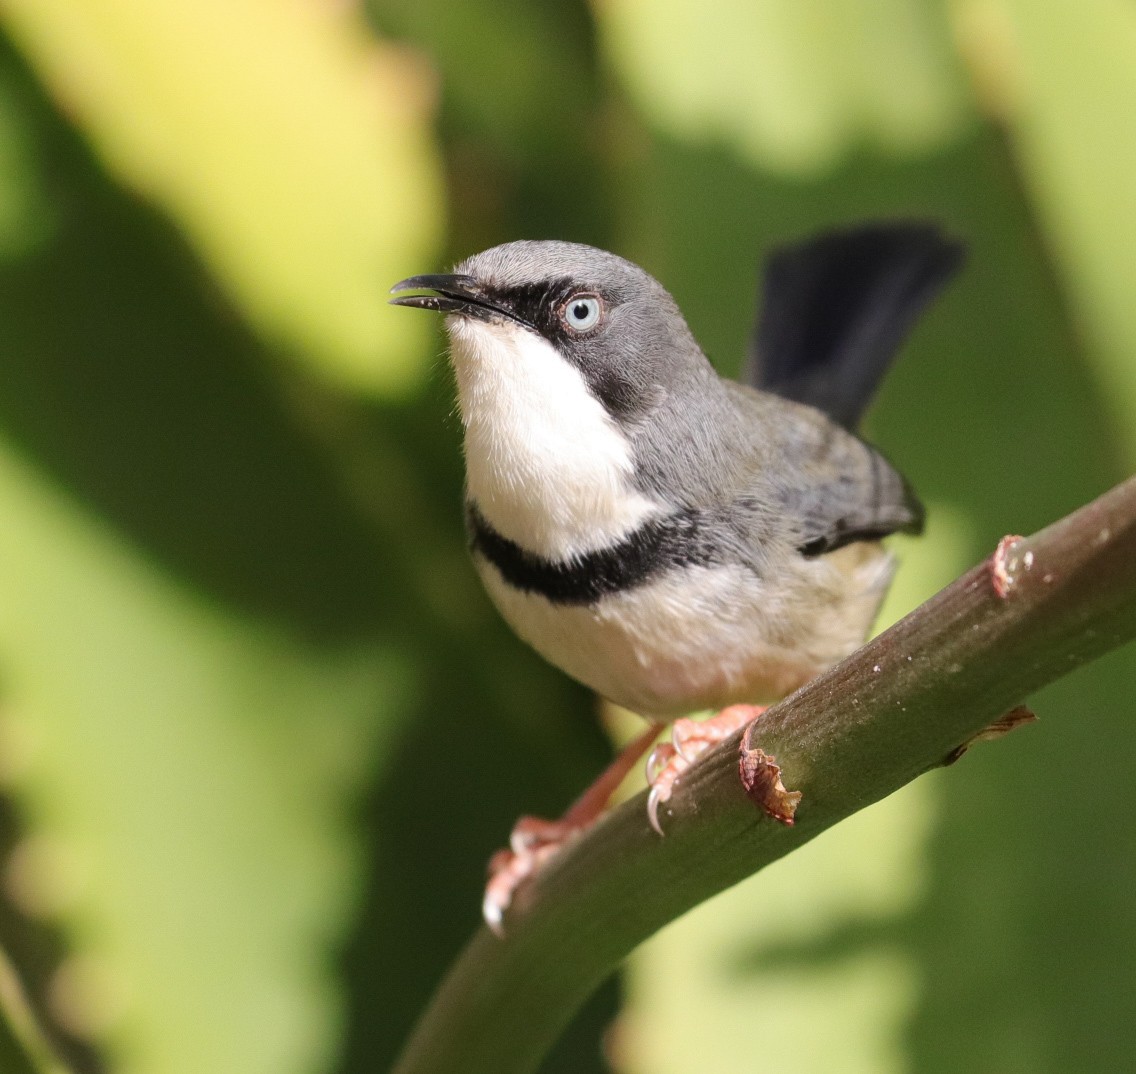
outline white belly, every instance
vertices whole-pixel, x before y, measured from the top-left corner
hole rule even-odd
[[[820,560],[797,562],[793,577],[780,576],[769,586],[742,566],[689,568],[589,605],[560,605],[508,586],[494,568],[479,557],[477,566],[491,598],[516,632],[547,659],[606,698],[644,716],[664,719],[732,703],[772,701],[786,695],[857,648],[865,637],[891,575],[891,560],[878,545],[851,546]]]

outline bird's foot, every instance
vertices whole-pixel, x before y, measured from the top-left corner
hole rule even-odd
[[[510,835],[509,847],[498,851],[491,857],[488,866],[489,877],[483,898],[482,913],[487,926],[500,938],[504,935],[503,919],[516,891],[523,882],[536,875],[548,859],[585,830],[587,826],[529,816],[524,816],[517,821]]]
[[[659,807],[669,800],[678,781],[700,756],[758,718],[766,710],[764,706],[739,704],[727,707],[706,720],[679,719],[674,722],[670,742],[659,743],[647,759],[647,779],[651,788],[648,800],[648,818],[651,825],[659,835],[664,835],[659,818]]]
[[[653,723],[638,737],[630,742],[559,820],[550,820],[528,816],[519,819],[511,832],[509,847],[494,854],[488,865],[489,878],[483,899],[482,910],[485,923],[499,937],[504,935],[504,917],[518,888],[537,873],[560,849],[586,831],[603,813],[613,793],[658,736],[662,725]]]

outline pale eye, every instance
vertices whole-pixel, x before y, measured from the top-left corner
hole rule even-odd
[[[593,294],[577,294],[569,299],[562,308],[561,319],[567,328],[576,333],[586,332],[593,328],[599,321],[602,307],[599,297]]]

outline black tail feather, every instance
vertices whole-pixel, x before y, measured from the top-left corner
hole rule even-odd
[[[877,222],[853,229],[826,233],[799,245],[777,248],[769,258],[763,285],[761,313],[750,346],[747,381],[756,387],[817,408],[845,427],[853,430],[871,401],[894,356],[919,315],[963,263],[963,245],[945,237],[934,224],[914,222]]]

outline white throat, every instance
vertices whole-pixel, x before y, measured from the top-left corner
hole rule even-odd
[[[643,497],[631,484],[633,460],[627,439],[576,369],[543,337],[515,323],[486,323],[452,314],[446,320],[464,430],[468,490],[488,522],[499,532],[529,551],[558,560],[606,546],[626,535],[663,506]]]

